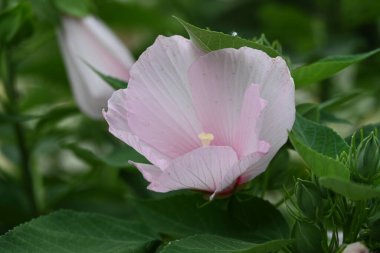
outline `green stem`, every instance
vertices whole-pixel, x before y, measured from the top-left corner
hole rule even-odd
[[[25,191],[30,203],[31,211],[34,216],[38,214],[35,190],[33,181],[33,177],[30,165],[30,156],[26,141],[25,132],[23,125],[20,121],[13,121],[13,128],[16,138],[21,160],[21,165],[23,180]],[[1,66],[2,72],[1,74],[8,100],[5,105],[5,109],[9,115],[18,116],[19,112],[18,107],[18,98],[16,89],[15,84],[15,79],[13,65],[11,59],[11,53],[9,49],[3,48],[1,55]]]

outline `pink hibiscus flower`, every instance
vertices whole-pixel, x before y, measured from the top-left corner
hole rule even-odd
[[[211,193],[211,198],[218,194],[230,193],[236,186],[249,181],[264,171],[278,150],[286,141],[295,119],[294,83],[286,63],[281,57],[271,58],[264,52],[246,47],[238,49],[228,48],[206,53],[200,50],[189,40],[179,36],[165,37],[159,36],[153,45],[146,50],[131,68],[128,88],[114,92],[108,103],[108,110],[103,113],[108,123],[110,132],[145,156],[152,164],[133,163],[150,183],[148,189],[158,192],[166,192],[179,189],[195,189]]]

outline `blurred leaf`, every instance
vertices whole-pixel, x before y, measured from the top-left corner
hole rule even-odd
[[[319,180],[320,185],[331,190],[348,198],[354,201],[366,200],[373,198],[380,198],[380,186],[375,187],[373,186],[356,183],[344,179],[325,177],[321,177]]]
[[[4,114],[0,113],[0,124],[7,123],[22,122],[31,120],[39,118],[39,116],[27,115],[12,115]]]
[[[99,155],[95,154],[94,152],[88,149],[81,147],[74,143],[70,143],[63,146],[63,147],[73,152],[77,157],[86,162],[94,166],[98,166],[103,164],[111,167],[118,168],[123,168],[131,166],[129,162],[131,160],[137,162],[149,163],[145,158],[130,147],[125,145],[117,148],[112,152],[108,154],[104,155],[105,154]]]
[[[107,75],[104,74],[99,71],[89,64],[87,62],[86,65],[90,67],[101,79],[107,83],[116,90],[121,89],[127,88],[128,84],[128,83],[124,81],[114,77]]]
[[[320,104],[319,107],[322,110],[332,110],[338,108],[342,105],[358,97],[362,93],[359,91],[353,91],[355,92],[350,92],[346,94],[343,94],[339,96],[334,97]]]
[[[83,17],[89,14],[91,9],[91,2],[88,0],[53,0],[53,3],[58,10],[65,14],[66,14],[77,17]]]
[[[341,163],[337,159],[341,152],[348,150],[348,146],[340,136],[336,134],[333,130],[329,128],[306,119],[299,115],[297,115],[296,121],[293,127],[293,129],[289,136],[291,142],[296,150],[314,174],[318,176],[318,177],[329,176],[344,178],[349,178],[350,174],[348,168]]]
[[[175,17],[180,24],[185,28],[189,35],[192,41],[201,49],[205,51],[212,51],[225,48],[234,48],[249,47],[263,51],[272,57],[280,56],[278,52],[272,48],[253,41],[248,40],[235,36],[224,34],[220,32],[216,32],[199,28],[184,21],[176,17]]]
[[[30,9],[28,5],[24,3],[19,3],[13,7],[0,13],[0,48],[4,44],[8,44],[12,46],[21,42],[24,38],[29,36],[32,32],[33,28],[31,24],[31,13]]]
[[[89,252],[93,253],[97,252],[102,253],[131,252],[131,253],[144,252],[155,245],[156,237],[149,229],[138,222],[134,221],[128,221],[97,214],[81,213],[70,211],[59,211],[46,216],[40,217],[25,224],[20,225],[0,238],[0,251],[12,253],[24,252],[37,253],[46,253]]]
[[[320,122],[327,123],[345,124],[351,124],[351,122],[345,119],[339,118],[337,117],[333,114],[329,112],[325,111],[322,110],[320,114]]]
[[[143,163],[149,163],[145,157],[144,157],[132,148],[126,145],[121,146],[123,147],[118,147],[112,152],[106,155],[101,157],[101,160],[106,164],[112,167],[119,168],[128,167],[126,166],[131,166],[129,162],[130,161],[138,162]]]
[[[83,161],[96,167],[103,164],[102,160],[94,153],[91,151],[87,149],[83,148],[74,143],[63,144],[63,148],[67,149],[71,151],[79,158]]]
[[[61,120],[66,119],[71,115],[79,113],[79,112],[76,106],[72,105],[66,105],[62,106],[58,106],[54,108],[47,112],[44,116],[40,118],[35,127],[37,131],[41,132],[46,128],[55,124]]]
[[[261,244],[255,244],[217,236],[213,235],[197,235],[171,242],[160,252],[165,253],[209,253],[211,252],[216,253],[220,252],[227,253],[268,253],[277,251],[291,244],[293,242],[290,240],[277,240],[271,241]]]
[[[375,50],[365,53],[353,55],[331,56],[320,60],[314,63],[307,65],[302,66],[293,70],[292,75],[294,79],[296,87],[303,87],[320,81],[330,77],[334,75],[345,68],[355,63],[362,61],[375,54],[380,52],[380,48]]]
[[[50,22],[51,24],[58,25],[59,23],[59,16],[52,0],[30,0],[30,2],[34,12],[38,18],[44,21]]]
[[[179,237],[201,233],[215,234],[253,242],[260,242],[289,237],[289,232],[288,225],[278,210],[268,202],[258,198],[252,197],[246,200],[237,200],[235,196],[230,199],[216,200],[208,203],[198,195],[192,194],[179,194],[174,196],[159,199],[149,200],[136,200],[137,209],[144,221],[152,227],[155,231],[175,237]]]

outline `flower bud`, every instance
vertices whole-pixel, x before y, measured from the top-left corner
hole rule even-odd
[[[62,20],[60,29],[58,31],[59,42],[75,99],[81,111],[91,118],[96,119],[102,118],[102,109],[106,107],[107,102],[114,90],[93,71],[87,64],[91,65],[97,70],[104,74],[115,77],[124,81],[128,81],[129,77],[129,70],[134,61],[131,55],[118,38],[100,21],[92,16],[88,16],[84,18],[75,18],[66,16]]]
[[[354,164],[356,167],[356,173],[360,179],[366,182],[371,182],[380,172],[380,146],[379,141],[376,135],[372,132],[369,136],[362,140],[358,147],[356,151],[356,157],[355,155],[356,160]]]
[[[317,185],[310,181],[306,181],[302,180],[299,179],[296,185],[296,198],[299,209],[303,212],[304,215],[310,219],[314,220],[318,215],[323,207],[322,202],[322,196],[319,188]]]

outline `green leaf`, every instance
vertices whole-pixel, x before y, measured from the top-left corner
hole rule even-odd
[[[114,77],[106,75],[102,73],[96,69],[88,63],[85,64],[90,67],[101,79],[107,83],[112,87],[117,90],[119,89],[123,89],[127,88],[128,84],[128,83],[124,81]]]
[[[290,140],[296,150],[314,174],[319,177],[328,176],[343,178],[349,179],[350,175],[349,170],[347,167],[337,160],[337,158],[343,151],[347,151],[349,147],[342,138],[331,129],[327,127],[308,120],[297,114],[296,120],[291,133],[288,135]]]
[[[216,200],[208,202],[197,194],[180,194],[173,196],[160,199],[146,200],[136,200],[137,209],[144,221],[152,227],[155,231],[172,236],[176,238],[186,236],[202,233],[214,234],[254,242],[262,242],[275,239],[287,238],[289,233],[288,225],[277,209],[268,202],[258,198],[252,198],[245,200],[238,200],[235,196],[230,199]]]
[[[293,229],[293,233],[295,238],[295,242],[297,250],[298,253],[305,253],[303,252],[312,253],[318,253],[325,252],[323,249],[322,245],[323,237],[322,239],[322,234],[319,228],[313,224],[302,222],[296,222]]]
[[[71,15],[77,17],[83,17],[89,14],[91,8],[90,1],[86,0],[53,0],[53,3],[58,10],[65,14]]]
[[[351,55],[334,56],[325,58],[311,64],[302,66],[293,70],[292,75],[294,79],[296,87],[303,87],[320,81],[330,77],[347,67],[355,63],[362,61],[375,54],[380,52],[380,48],[371,51],[366,53]]]
[[[205,51],[212,51],[225,48],[234,48],[249,47],[263,51],[272,57],[279,56],[279,53],[271,47],[258,43],[254,41],[244,39],[237,36],[228,35],[220,32],[217,32],[199,28],[184,21],[177,17],[175,17],[180,24],[185,28],[189,35],[192,41],[201,49]]]
[[[298,104],[296,107],[296,112],[303,117],[310,120],[315,122],[319,122],[321,114],[320,109],[318,104],[308,103],[301,103],[303,104]]]
[[[138,222],[132,221],[127,221],[97,214],[81,213],[70,211],[59,211],[49,215],[40,217],[25,224],[20,225],[0,238],[0,252],[19,253],[27,252],[32,253],[65,253],[69,252],[94,253],[115,253],[124,252],[128,253],[147,252],[148,249],[155,246],[157,237],[146,227]]]
[[[217,252],[230,253],[263,253],[276,252],[282,248],[287,246],[291,244],[293,240],[277,240],[271,241],[261,244],[256,244],[222,237],[213,235],[195,235],[176,241],[171,242],[160,252],[165,253],[208,253],[212,252],[217,253]]]
[[[336,178],[327,177],[323,177],[319,179],[320,185],[331,190],[348,198],[355,201],[371,199],[372,198],[380,198],[380,186],[375,187],[373,186],[351,182],[352,181]]]
[[[337,160],[324,155],[319,153],[302,143],[291,133],[289,136],[289,138],[294,147],[310,169],[316,176],[321,177],[327,176],[344,178],[349,179],[350,175],[348,168],[343,165],[342,163]]]
[[[356,98],[363,93],[359,91],[353,91],[355,92],[351,92],[337,96],[334,97],[320,104],[319,107],[322,110],[333,110],[340,107],[342,105]]]
[[[336,159],[343,151],[348,151],[349,148],[346,142],[334,131],[326,126],[316,123],[305,118],[297,114],[295,123],[293,127],[292,132],[295,138],[300,142],[315,151],[326,156]]]

